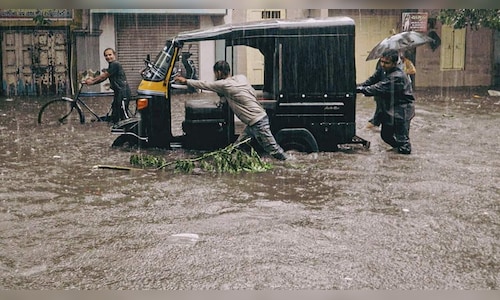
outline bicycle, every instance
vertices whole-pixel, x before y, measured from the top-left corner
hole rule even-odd
[[[97,92],[82,93],[82,87],[87,84],[83,83],[82,82],[77,92],[73,98],[64,96],[59,98],[52,99],[50,100],[42,106],[38,114],[38,124],[44,124],[48,125],[53,124],[69,124],[76,123],[85,124],[85,119],[84,108],[90,112],[95,118],[93,121],[103,121],[110,122],[111,106],[106,115],[100,117],[81,97],[106,96],[113,96],[113,93],[95,93]],[[126,102],[134,102],[129,99],[122,99],[121,107],[124,111],[125,119],[133,117],[136,111],[129,108]]]

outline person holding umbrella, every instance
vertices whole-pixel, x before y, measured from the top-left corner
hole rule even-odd
[[[381,132],[381,139],[402,154],[410,154],[412,150],[409,135],[410,125],[411,121],[415,114],[414,97],[412,87],[407,75],[397,66],[400,56],[397,50],[391,49],[383,52],[380,59],[381,70],[377,70],[367,80],[356,87],[356,93],[362,93],[366,96],[379,96],[379,109],[378,116],[382,125]]]
[[[413,31],[406,31],[395,34],[395,33],[379,42],[369,53],[366,59],[367,60],[379,59],[384,51],[391,49],[398,50],[401,54],[410,49],[413,49],[417,47],[434,41],[433,39],[419,32]],[[412,73],[415,74],[415,69],[412,62],[408,59],[403,62],[403,55],[400,55],[401,57],[399,64],[400,69],[404,70],[406,69],[410,79],[411,80]],[[378,103],[378,97],[374,97],[377,107],[373,116],[368,122],[366,128],[371,128],[380,126],[380,121],[376,118],[379,114]],[[377,65],[378,69],[380,66],[380,59]],[[382,75],[385,72],[381,71]],[[413,65],[413,68],[409,65]],[[414,84],[412,81],[412,87]]]
[[[397,67],[404,71],[413,87],[413,81],[411,77],[416,74],[416,69],[411,61],[404,52],[399,51],[400,56],[397,65]],[[379,96],[374,96],[376,107],[374,114],[368,121],[366,128],[371,129],[375,127],[379,127],[381,125],[381,121],[379,119],[380,111],[380,107],[379,102],[380,104]],[[384,70],[381,65],[379,59],[376,66],[375,72],[383,72],[380,76],[384,76]]]

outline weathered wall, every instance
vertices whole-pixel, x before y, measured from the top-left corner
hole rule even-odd
[[[493,32],[489,29],[481,29],[477,31],[467,28],[466,35],[465,65],[463,70],[450,70],[442,71],[440,68],[440,60],[442,45],[433,52],[429,45],[418,47],[416,57],[417,73],[415,81],[417,87],[444,87],[467,86],[490,86],[492,83],[493,65]],[[441,37],[441,24],[436,24],[436,31]]]
[[[472,86],[489,86],[494,84],[495,65],[494,46],[494,34],[492,30],[484,28],[476,31],[467,28],[466,36],[465,65],[464,70],[453,70],[441,71],[440,66],[441,45],[433,52],[428,44],[416,48],[415,63],[417,70],[415,81],[415,87],[449,87]],[[399,32],[401,21],[401,10],[379,10],[371,9],[349,10],[335,10],[329,10],[329,16],[345,15],[354,19],[356,23],[356,57],[357,81],[364,80],[374,69],[375,61],[365,61],[367,54],[376,43],[389,35],[389,30],[394,29]],[[435,18],[440,10],[422,9],[419,12],[429,12],[429,20]],[[441,38],[441,24],[436,21],[435,26],[436,31]],[[428,30],[430,30],[431,24],[428,24]]]

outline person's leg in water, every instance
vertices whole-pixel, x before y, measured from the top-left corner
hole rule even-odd
[[[414,106],[411,104],[402,104],[395,110],[394,127],[394,139],[397,145],[397,149],[399,153],[404,154],[411,154],[411,145],[409,136],[410,124],[412,119],[414,115]]]
[[[382,140],[388,144],[400,153],[403,154],[411,154],[411,145],[409,137],[409,132],[410,120],[406,120],[399,118],[395,118],[393,126],[387,123],[382,123],[381,136]]]
[[[121,102],[120,116],[120,120],[122,120],[130,118],[129,111],[129,101],[131,101],[127,98],[123,98]]]
[[[114,124],[115,124],[120,120],[121,110],[122,104],[121,106],[122,99],[120,93],[116,93],[114,96],[113,101],[111,107],[111,115],[109,119],[107,120],[109,121]]]
[[[395,127],[389,123],[384,121],[381,125],[381,130],[380,135],[383,141],[391,146],[391,147],[396,148],[398,145],[394,137]]]
[[[376,105],[374,114],[373,114],[372,118],[368,120],[367,128],[379,127],[381,124],[381,116],[380,118],[381,110],[381,100],[378,96],[374,96],[375,105]]]
[[[287,156],[284,150],[279,146],[271,132],[268,117],[266,116],[251,126],[247,126],[244,130],[240,135],[235,143],[241,142],[242,141],[249,137],[255,138],[262,148],[273,157],[280,160],[286,160]]]
[[[122,96],[121,109],[121,120],[130,118],[132,116],[128,115],[130,114],[129,109],[129,103],[131,99],[131,91],[127,84],[127,86],[126,89],[124,91]]]
[[[122,91],[116,91],[115,94],[112,105],[112,107],[111,122],[115,124],[120,121],[129,118],[129,103],[131,95],[130,90],[126,90]]]
[[[269,118],[266,116],[260,120],[253,125],[251,127],[253,131],[254,136],[259,144],[263,147],[263,149],[273,157],[280,160],[286,160],[287,156],[284,150],[279,146],[271,132],[269,121]]]

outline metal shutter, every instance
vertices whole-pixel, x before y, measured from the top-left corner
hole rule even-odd
[[[199,29],[200,25],[199,16],[146,14],[124,14],[116,16],[117,48],[117,57],[123,67],[133,94],[135,94],[138,86],[141,80],[140,72],[144,67],[144,60],[149,53],[152,61],[160,51],[164,47],[167,40],[174,37],[178,32]],[[194,54],[191,58],[198,68],[199,48],[198,43],[193,43],[190,51]],[[187,50],[189,43],[183,47]]]

